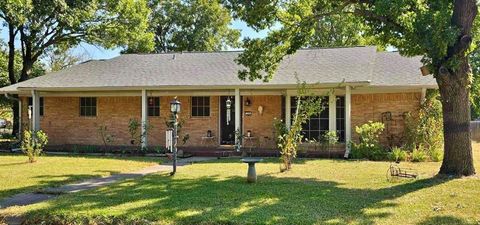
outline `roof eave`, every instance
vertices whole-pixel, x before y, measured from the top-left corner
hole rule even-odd
[[[33,90],[42,91],[54,91],[58,92],[77,91],[117,91],[148,90],[189,90],[230,89],[296,89],[298,85],[296,84],[271,84],[266,83],[262,84],[256,84],[234,85],[181,85],[159,86],[114,86],[92,87],[18,87],[15,92],[9,90],[5,91],[0,89],[0,93],[23,93],[28,92]],[[370,85],[370,81],[356,81],[352,82],[344,82],[308,84],[307,86],[310,88],[334,88],[348,86],[366,86]]]

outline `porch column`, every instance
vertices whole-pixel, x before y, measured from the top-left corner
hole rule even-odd
[[[242,103],[240,95],[240,89],[238,88],[236,89],[235,90],[235,100],[234,98],[235,106],[235,129],[236,133],[237,131],[241,132],[241,113],[242,115],[241,109],[241,105]],[[242,141],[237,138],[236,136],[235,140],[235,144],[237,145]]]
[[[422,88],[421,91],[421,103],[423,104],[426,99],[426,88]]]
[[[141,140],[141,148],[144,149],[147,147],[147,136],[148,116],[148,101],[147,92],[144,88],[142,91],[141,104],[141,135],[142,133]]]
[[[346,158],[348,158],[351,148],[350,144],[351,140],[351,88],[350,86],[346,86],[345,93],[345,136],[346,150],[344,156]]]
[[[32,131],[36,131],[40,130],[40,97],[37,91],[33,90],[32,91],[32,121],[31,119],[32,125]]]
[[[336,132],[336,97],[334,93],[332,91],[329,96],[329,106],[328,104],[329,110],[329,131],[333,131]]]
[[[291,126],[291,95],[290,95],[287,90],[287,93],[285,97],[285,124],[288,130]]]

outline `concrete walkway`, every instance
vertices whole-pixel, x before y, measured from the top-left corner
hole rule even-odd
[[[57,187],[42,189],[41,191],[32,193],[21,193],[7,198],[0,202],[0,210],[13,206],[23,206],[38,203],[54,198],[61,194],[65,194],[78,192],[108,185],[125,180],[139,177],[158,172],[168,172],[172,171],[172,162],[164,165],[156,165],[137,171],[129,173],[124,173],[116,174],[105,177],[89,179],[78,183],[69,184]],[[196,162],[200,162],[217,159],[214,157],[190,157],[192,158],[179,159],[177,164],[179,167],[192,164]],[[6,220],[7,224],[20,224],[17,222],[22,220],[18,218],[7,217]]]

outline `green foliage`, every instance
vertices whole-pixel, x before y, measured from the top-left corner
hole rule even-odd
[[[435,162],[439,162],[443,160],[444,153],[443,149],[439,148],[435,149],[433,149],[428,152],[429,156],[431,161]]]
[[[405,137],[406,141],[405,146],[409,149],[418,149],[426,152],[426,153],[432,161],[438,160],[440,156],[438,152],[442,150],[443,142],[443,122],[441,102],[440,102],[437,90],[432,90],[427,93],[425,102],[421,106],[419,112],[414,114],[408,113],[405,118]]]
[[[148,136],[148,132],[153,128],[147,121],[147,123],[142,125],[140,121],[135,118],[131,118],[129,121],[128,127],[128,131],[130,135],[131,140],[130,140],[132,145],[141,145],[144,137]],[[143,133],[140,129],[143,125],[144,131]],[[146,149],[145,149],[141,149],[139,150],[146,151]]]
[[[281,138],[288,133],[288,129],[284,121],[280,119],[274,118],[273,127],[274,127],[275,141],[275,142],[278,147],[281,141]]]
[[[472,75],[471,77],[472,83],[470,91],[471,113],[471,118],[472,120],[479,119],[480,117],[480,48],[477,47],[469,56],[470,61],[472,70]]]
[[[379,136],[385,128],[384,124],[380,122],[375,122],[369,121],[369,122],[360,126],[356,126],[355,130],[359,137],[359,143],[352,143],[351,148],[352,146],[352,158],[364,158],[372,160],[382,160],[386,158],[387,154],[386,152],[380,144],[379,140]]]
[[[45,53],[53,48],[68,49],[77,45],[82,42],[98,45],[108,48],[134,46],[138,49],[151,50],[153,46],[153,34],[146,31],[148,27],[147,20],[150,11],[145,0],[132,1],[128,0],[103,0],[93,1],[75,0],[67,1],[63,0],[51,1],[5,1],[0,1],[0,16],[4,26],[12,26],[15,34],[20,36],[21,45],[25,47],[22,53],[23,71],[29,76],[29,67],[38,60]],[[27,79],[31,77],[23,77]]]
[[[297,155],[298,145],[302,142],[303,136],[301,133],[302,125],[307,122],[308,118],[313,115],[319,113],[323,110],[322,103],[322,98],[315,96],[311,96],[306,87],[306,83],[304,82],[298,84],[297,93],[297,103],[296,110],[290,129],[287,133],[279,134],[277,142],[280,150],[282,166],[280,169],[283,172],[291,169],[291,165],[293,160]]]
[[[174,51],[178,52],[183,51],[215,51],[224,50],[230,47],[239,48],[240,31],[235,29],[230,28],[232,19],[229,13],[218,0],[149,0],[149,7],[152,11],[149,20],[149,29],[154,35],[155,48],[154,51],[158,53]],[[141,50],[132,48],[126,52],[141,52]]]
[[[336,131],[327,131],[322,137],[322,142],[323,142],[329,145],[334,145],[338,143],[339,138]]]
[[[389,156],[390,160],[397,162],[404,161],[406,161],[407,160],[409,155],[408,152],[399,147],[393,147],[391,153],[390,151]]]
[[[412,162],[424,162],[428,159],[428,155],[421,149],[415,149],[411,154],[411,158]]]
[[[22,152],[26,154],[28,157],[28,161],[31,163],[36,162],[36,158],[42,153],[45,146],[48,142],[48,136],[41,130],[39,130],[35,132],[27,130],[26,130],[23,135],[22,145],[21,146]]]

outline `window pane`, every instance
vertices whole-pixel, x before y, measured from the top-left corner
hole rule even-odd
[[[311,119],[310,122],[310,130],[319,130],[320,128],[320,120],[318,119]]]
[[[315,139],[317,141],[321,140],[320,139],[320,132],[318,131],[310,131],[310,138],[308,139]]]
[[[210,114],[210,106],[209,108],[210,102],[210,97],[200,96],[193,96],[195,97],[192,97],[191,116],[209,116]]]
[[[329,130],[329,123],[328,119],[322,119],[320,122],[320,130]]]
[[[210,106],[210,97],[204,97],[204,105],[208,107]]]

